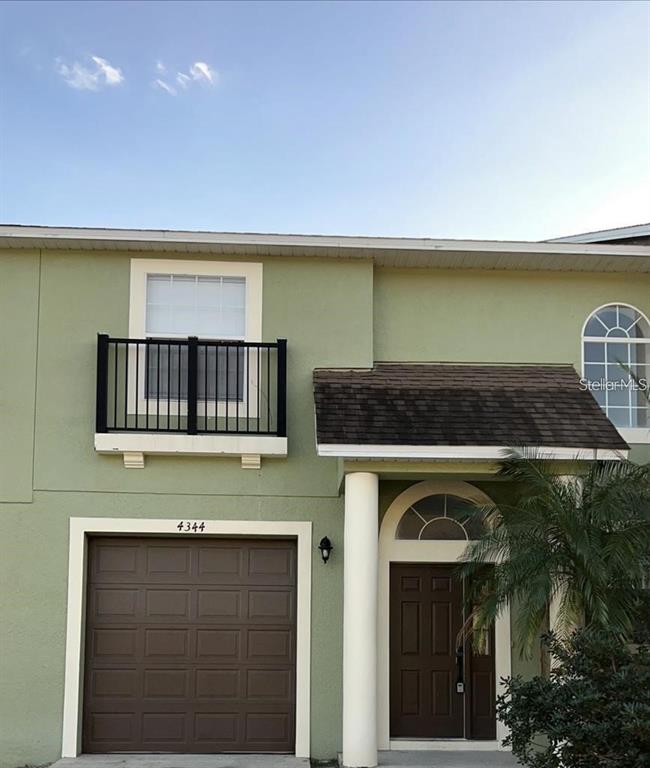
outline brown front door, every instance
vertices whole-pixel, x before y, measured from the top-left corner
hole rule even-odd
[[[457,648],[457,636],[463,623],[463,604],[462,583],[454,575],[455,565],[404,564],[394,563],[390,565],[390,735],[394,738],[495,738],[493,633],[489,632],[482,644],[469,640]]]
[[[89,552],[83,743],[85,752],[294,752],[295,739],[296,546],[293,541],[255,540],[123,538],[99,538],[89,541]]]

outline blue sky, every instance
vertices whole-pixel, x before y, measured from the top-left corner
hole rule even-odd
[[[0,2],[0,219],[3,223],[407,236],[538,239],[650,220],[650,4],[646,2],[381,2],[281,3],[69,2]]]

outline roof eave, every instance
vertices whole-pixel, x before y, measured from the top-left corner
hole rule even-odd
[[[650,257],[649,249],[645,246],[620,246],[560,241],[556,240],[544,242],[388,237],[343,236],[261,233],[208,232],[202,231],[59,227],[0,224],[0,240],[11,240],[18,244],[37,240],[78,245],[109,242],[147,246],[156,246],[161,244],[200,245],[277,246],[291,248],[339,248],[353,251],[360,249],[377,251],[390,250],[502,253],[561,254],[587,254],[604,255],[613,252],[622,256]]]
[[[552,243],[601,243],[605,240],[616,240],[637,237],[645,237],[650,236],[650,222],[641,224],[602,230],[583,233],[557,238],[553,238],[546,241]]]
[[[497,241],[275,234],[52,227],[17,225],[0,225],[0,249],[50,249],[96,251],[127,251],[137,253],[209,254],[216,258],[229,257],[257,258],[280,257],[365,260],[379,267],[431,269],[619,273],[650,273],[650,248],[643,246],[566,243]]]
[[[417,445],[327,444],[321,442],[317,447],[318,456],[348,459],[361,459],[421,461],[441,460],[448,461],[504,460],[511,449],[507,446],[479,446],[473,445],[456,446],[434,445],[429,446]],[[541,460],[585,461],[626,460],[629,449],[584,448],[568,447],[529,446]]]

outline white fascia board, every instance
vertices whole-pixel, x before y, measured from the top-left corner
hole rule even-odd
[[[299,248],[333,248],[341,250],[382,250],[467,252],[514,254],[578,254],[611,255],[612,245],[584,243],[554,240],[545,242],[381,237],[214,232],[162,230],[60,227],[9,225],[0,225],[0,239],[51,241],[66,241],[72,246],[76,242],[81,248],[84,242],[94,241],[130,243],[134,245],[179,244],[213,246],[277,246]],[[649,256],[648,248],[644,246],[616,246],[616,255]]]
[[[203,456],[232,456],[252,455],[284,457],[288,452],[288,439],[284,437],[257,435],[205,435],[130,433],[108,432],[110,433],[95,433],[95,450],[99,453],[141,453],[147,455],[168,455],[173,454]]]
[[[327,444],[319,444],[317,448],[319,456],[328,457],[371,459],[424,460],[438,459],[447,460],[502,460],[509,447],[505,446],[435,446]],[[541,447],[531,447],[542,459],[567,460],[619,460],[625,458],[628,452],[603,449],[586,449],[571,447]]]
[[[596,243],[605,240],[609,240],[624,239],[634,237],[650,236],[650,223],[643,224],[596,231],[551,239],[545,242],[556,243]]]

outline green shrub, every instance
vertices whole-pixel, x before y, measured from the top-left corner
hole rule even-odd
[[[520,676],[505,680],[506,693],[497,699],[497,715],[511,730],[506,742],[522,765],[532,768],[646,768],[650,766],[650,649],[646,646],[627,646],[610,633],[580,629],[564,644],[551,634],[543,638],[555,662],[548,678],[538,677],[525,681]]]

